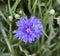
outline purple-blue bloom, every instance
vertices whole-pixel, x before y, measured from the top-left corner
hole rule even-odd
[[[1,33],[1,28],[0,31]]]
[[[41,34],[42,34],[41,29],[42,31],[42,25],[40,21],[37,17],[33,16],[32,16],[28,19],[27,15],[26,17],[21,17],[20,20],[17,21],[16,24],[18,28],[19,29],[14,30],[13,33],[15,34],[15,38],[16,37],[23,40],[25,43],[29,42],[30,43],[36,39],[37,38],[38,40]]]

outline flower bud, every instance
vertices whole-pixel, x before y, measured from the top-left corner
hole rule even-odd
[[[22,14],[23,12],[24,11],[20,10],[19,13]]]
[[[49,13],[53,15],[55,14],[55,10],[53,9],[51,9]]]
[[[10,16],[8,17],[11,22],[13,19],[13,18],[14,17]]]
[[[19,14],[15,14],[15,18],[18,19],[20,18],[20,15]]]

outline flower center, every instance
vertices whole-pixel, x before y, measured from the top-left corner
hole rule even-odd
[[[30,32],[30,28],[27,28],[26,31],[28,34]]]

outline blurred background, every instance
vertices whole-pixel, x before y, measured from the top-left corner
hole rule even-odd
[[[0,0],[0,56],[60,56],[60,0]],[[30,17],[31,16],[35,16],[39,18],[40,18],[41,22],[43,26],[42,34],[40,38],[35,40],[34,42],[25,44],[22,40],[17,40],[19,39],[15,38],[12,32],[17,28],[15,22],[20,19],[21,16],[26,16]]]

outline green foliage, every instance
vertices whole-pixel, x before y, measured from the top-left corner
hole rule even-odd
[[[0,30],[1,28],[0,37],[0,56],[60,56],[60,27],[57,23],[57,20],[55,18],[60,16],[60,0],[0,0]],[[34,42],[25,44],[25,43],[22,42],[22,40],[17,40],[19,39],[15,38],[12,32],[15,28],[16,30],[16,26],[15,23],[17,20],[14,16],[16,15],[14,14],[19,14],[21,16],[27,16],[25,15],[29,16],[33,15],[38,17],[38,19],[39,17],[41,21],[43,26],[42,33],[42,35],[38,41],[37,38]],[[54,9],[55,11],[55,13],[53,15],[49,13],[51,9]],[[12,16],[12,20],[11,22],[9,16]]]

